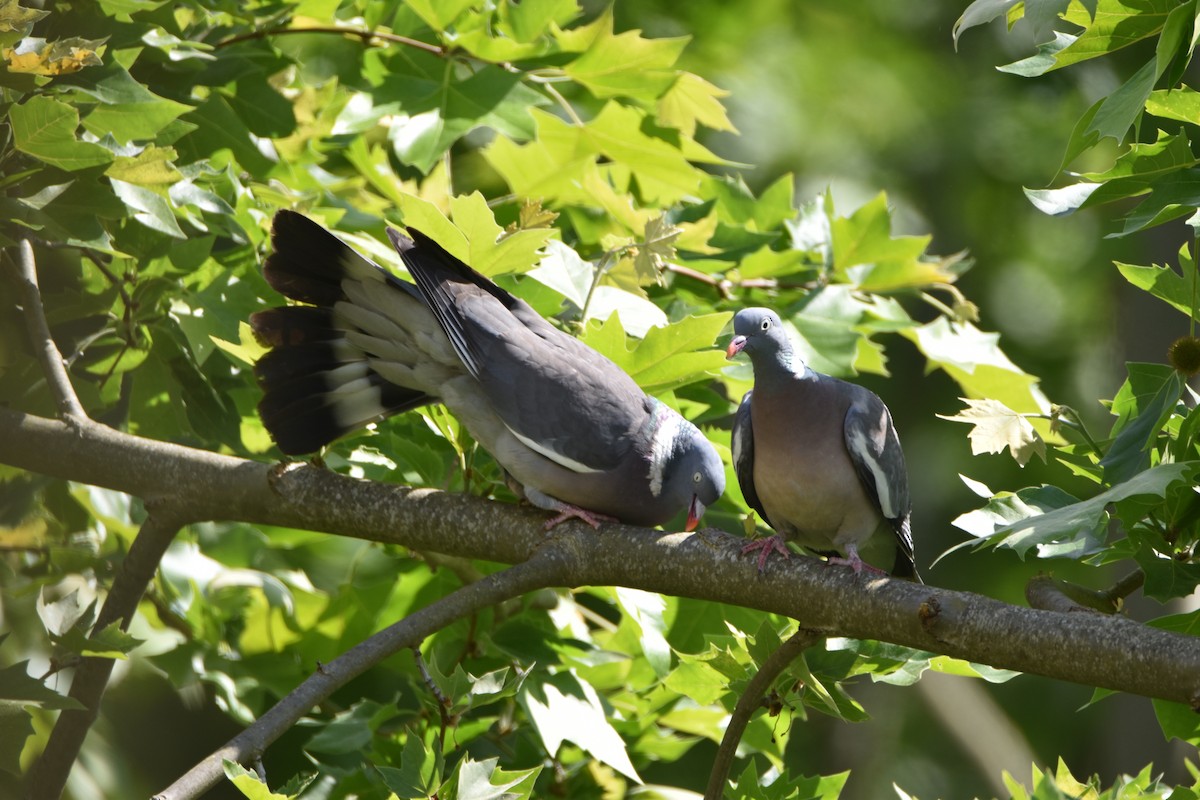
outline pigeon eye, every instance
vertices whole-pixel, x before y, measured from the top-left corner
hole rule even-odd
[[[701,483],[702,477],[702,473],[698,471],[693,474],[693,482],[697,484]]]
[[[769,319],[764,319],[761,324],[761,330],[765,331],[770,328],[771,322]]]

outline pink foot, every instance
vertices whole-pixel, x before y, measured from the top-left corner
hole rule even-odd
[[[861,573],[865,567],[867,571],[885,575],[889,573],[885,570],[874,566],[863,561],[859,555],[857,549],[854,545],[847,546],[847,557],[844,558],[836,556],[827,557],[827,563],[849,566],[856,575]]]
[[[544,528],[547,532],[564,521],[574,518],[589,524],[594,529],[598,529],[601,522],[617,522],[618,518],[608,515],[589,511],[580,507],[565,503],[561,503],[556,509],[559,513],[544,524]]]
[[[790,552],[784,543],[784,539],[778,535],[774,535],[750,542],[742,547],[741,551],[743,555],[756,550],[760,551],[758,559],[758,570],[760,574],[764,571],[766,562],[772,552],[776,552],[782,555],[785,559],[790,557]]]

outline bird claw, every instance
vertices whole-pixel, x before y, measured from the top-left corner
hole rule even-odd
[[[885,570],[867,563],[863,561],[856,551],[850,550],[848,557],[830,556],[826,559],[826,564],[834,564],[848,566],[858,576],[865,569],[869,572],[885,575],[890,574]]]
[[[601,522],[618,522],[617,518],[612,516],[596,512],[589,511],[580,507],[564,503],[556,509],[559,513],[544,524],[544,530],[549,531],[559,524],[573,518],[578,519],[588,524],[594,529],[598,529]]]
[[[757,550],[761,551],[758,558],[758,570],[760,574],[764,572],[766,561],[772,552],[779,552],[785,559],[790,557],[790,552],[779,535],[772,536],[759,539],[748,543],[741,548],[741,555]]]

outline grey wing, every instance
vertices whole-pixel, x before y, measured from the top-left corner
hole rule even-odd
[[[732,431],[731,446],[735,470],[742,493],[748,505],[757,512],[761,520],[766,524],[770,524],[756,490],[753,474],[754,466],[754,441],[753,437],[750,400],[752,391],[748,391],[744,397],[735,415]]]
[[[624,462],[650,415],[650,400],[631,378],[613,362],[547,322],[523,301],[499,287],[417,231],[409,229],[414,241],[409,243],[396,234],[391,236],[423,296],[463,363],[482,388],[492,406],[508,428],[528,446],[561,465],[579,472],[610,470]]]
[[[902,551],[910,562],[913,558],[913,544],[909,523],[911,505],[905,461],[897,433],[886,405],[875,394],[860,388],[844,419],[844,434],[847,450],[864,488],[894,529]]]

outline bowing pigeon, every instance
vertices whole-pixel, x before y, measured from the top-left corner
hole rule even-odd
[[[732,436],[734,465],[745,499],[778,534],[745,546],[743,553],[758,549],[760,571],[772,549],[787,555],[785,537],[861,572],[865,561],[870,569],[888,568],[895,575],[917,580],[910,526],[911,508],[903,453],[887,406],[869,389],[812,371],[794,352],[778,315],[765,308],[746,308],[735,314],[734,337],[727,349],[728,359],[744,351],[753,362],[754,387],[743,399],[736,414]]]
[[[596,527],[599,519],[614,518],[637,525],[658,525],[686,509],[688,531],[724,490],[724,470],[719,456],[697,428],[669,407],[644,393],[616,364],[550,324],[526,304],[467,266],[419,231],[387,231],[416,285],[384,271],[305,216],[286,210],[276,213],[272,233],[274,252],[263,265],[266,281],[284,295],[307,304],[258,311],[250,318],[253,331],[270,350],[254,368],[264,395],[259,406],[260,416],[279,448],[290,455],[311,452],[358,427],[431,402],[443,402],[519,484],[516,489],[537,507],[559,512],[545,527],[575,516]]]

